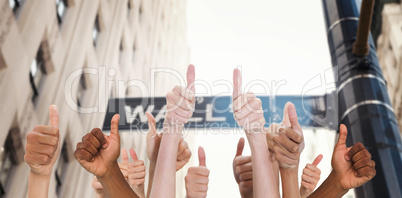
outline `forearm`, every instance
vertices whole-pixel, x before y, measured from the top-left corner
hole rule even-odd
[[[29,176],[28,187],[28,198],[34,198],[38,197],[39,198],[48,197],[49,186],[51,177],[51,175],[45,176],[38,175],[34,173],[30,172]]]
[[[341,197],[348,192],[348,190],[344,190],[339,184],[339,180],[336,177],[332,171],[329,176],[327,178],[321,185],[321,186],[310,195],[309,198],[320,198],[325,196],[326,197],[332,197],[336,198]]]
[[[156,162],[150,162],[149,171],[148,183],[147,196],[145,197],[149,198],[150,196],[150,194],[152,187],[154,176],[156,166]]]
[[[107,196],[103,193],[99,193],[95,192],[95,198],[106,198]]]
[[[118,165],[117,162],[116,162],[104,177],[97,177],[97,178],[102,185],[104,189],[107,196],[108,197],[130,198],[134,197],[138,197],[131,188],[127,182],[122,174]]]
[[[291,198],[300,197],[299,185],[298,180],[298,165],[297,167],[289,168],[280,168],[281,177],[282,185],[283,198]]]
[[[272,153],[270,153],[272,167],[275,180],[276,189],[278,190],[279,193],[279,191],[279,166],[278,162],[274,159],[273,161],[272,158]]]
[[[270,156],[267,143],[263,134],[255,134],[247,136],[250,145],[252,156],[253,182],[254,184],[253,189],[253,193],[257,198],[261,197],[265,197],[268,195],[274,195],[271,197],[279,197],[279,193],[277,188],[275,186],[275,182],[274,175],[271,162],[270,160]]]
[[[168,131],[164,133],[162,137],[156,165],[154,176],[153,185],[151,190],[150,197],[168,197],[175,198],[175,185],[176,167],[177,151],[179,142],[181,135],[181,131],[175,131],[172,129],[168,129]]]

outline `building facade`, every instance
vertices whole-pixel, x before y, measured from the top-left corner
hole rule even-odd
[[[402,2],[398,3],[385,4],[382,13],[383,20],[382,23],[382,30],[381,34],[378,39],[377,44],[377,50],[380,63],[384,76],[387,81],[388,90],[392,104],[394,108],[395,113],[399,121],[399,128],[402,129],[402,60]],[[402,136],[402,130],[401,133]]]
[[[181,0],[9,0],[0,2],[0,122],[0,175],[0,197],[26,197],[29,169],[23,158],[25,150],[26,136],[35,126],[48,124],[48,105],[57,104],[60,112],[61,154],[54,167],[50,187],[49,197],[93,197],[94,193],[91,187],[92,176],[77,163],[73,155],[77,142],[94,127],[102,127],[108,99],[112,97],[136,97],[163,96],[179,81],[171,80],[173,72],[184,76],[189,60],[189,49],[187,44],[185,15],[186,1]],[[122,148],[135,148],[140,159],[144,160],[147,165],[145,134],[122,133]],[[177,192],[179,197],[183,197],[184,179],[177,179]],[[178,172],[178,177],[184,177],[185,170]]]

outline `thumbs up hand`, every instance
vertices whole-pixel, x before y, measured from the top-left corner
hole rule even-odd
[[[346,145],[347,133],[347,129],[345,125],[341,124],[339,131],[339,138],[337,144],[335,145],[334,152],[332,158],[332,164],[333,170],[331,174],[334,174],[343,190],[347,190],[358,187],[364,184],[372,179],[376,174],[375,166],[375,162],[370,158],[372,157],[369,151],[365,148],[363,144],[357,143],[351,147],[347,148]]]
[[[133,149],[130,149],[130,154],[134,162],[128,163],[128,172],[127,170],[128,176],[128,182],[131,187],[137,195],[141,198],[145,198],[144,184],[145,180],[145,167],[144,162],[143,160],[139,160],[136,153]]]
[[[250,156],[242,156],[242,154],[244,147],[245,142],[244,138],[240,138],[237,148],[236,155],[233,161],[233,170],[235,179],[239,186],[241,197],[246,198],[252,198],[253,196],[253,186],[252,157]]]
[[[194,84],[195,78],[195,69],[193,65],[189,65],[187,72],[187,87],[175,86],[172,91],[168,92],[166,96],[167,104],[167,112],[165,116],[165,121],[164,125],[167,127],[171,127],[181,129],[183,124],[187,123],[189,118],[191,118],[194,111],[195,103],[195,88]]]
[[[285,106],[288,114],[288,118],[290,126],[282,127],[279,128],[279,133],[272,138],[274,143],[275,143],[273,149],[275,154],[275,158],[281,168],[297,168],[299,161],[300,155],[304,147],[304,139],[301,127],[298,122],[298,120],[296,112],[295,107],[292,103],[289,103]],[[284,125],[287,121],[283,122]]]
[[[25,162],[29,165],[31,169],[31,173],[42,176],[49,176],[52,172],[53,167],[60,153],[60,149],[59,136],[60,138],[59,129],[59,113],[57,108],[54,104],[49,107],[49,116],[50,124],[47,126],[36,126],[33,131],[29,132],[27,136],[26,151],[24,158]]]
[[[233,81],[234,85],[233,96],[233,105],[234,117],[237,122],[239,126],[243,127],[247,134],[255,133],[259,133],[263,132],[264,125],[265,123],[265,119],[263,115],[262,104],[261,100],[252,93],[248,92],[249,93],[242,94],[242,79],[241,74],[239,69],[235,69],[233,72]]]
[[[103,134],[103,133],[99,128],[95,128],[89,133],[87,133],[77,145],[76,151],[74,153],[76,160],[89,172],[100,178],[106,175],[111,169],[115,164],[117,168],[117,160],[120,154],[120,139],[118,126],[119,124],[119,115],[117,114],[112,117],[111,123],[111,131],[109,136]]]
[[[149,130],[147,136],[147,156],[151,163],[156,164],[158,154],[162,136],[163,132],[162,134],[158,134],[156,131],[156,124],[153,115],[148,112],[146,112],[146,113],[148,120]],[[180,170],[181,168],[187,164],[191,156],[191,152],[188,146],[188,144],[182,137],[179,142],[178,150],[177,152],[177,156],[176,171]]]
[[[199,166],[197,167],[190,167],[186,176],[185,177],[185,185],[187,194],[186,198],[204,198],[208,195],[207,194],[209,179],[209,175],[210,171],[209,170],[206,166],[205,152],[203,148],[199,147],[198,151],[199,161]]]
[[[301,198],[305,198],[309,196],[314,190],[317,185],[317,184],[320,179],[321,170],[317,167],[318,165],[321,161],[323,157],[323,155],[321,154],[317,156],[312,164],[307,164],[305,168],[303,170],[302,180],[301,184],[300,191]]]

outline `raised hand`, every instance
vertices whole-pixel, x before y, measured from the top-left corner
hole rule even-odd
[[[287,109],[288,118],[290,126],[283,127],[279,128],[279,133],[272,138],[275,143],[273,150],[275,154],[275,158],[279,164],[280,168],[297,168],[299,163],[300,154],[304,148],[304,139],[302,130],[298,120],[294,104],[290,103],[286,105]]]
[[[158,154],[162,135],[157,133],[156,130],[156,124],[153,115],[148,112],[146,112],[146,113],[148,120],[149,130],[147,136],[147,155],[150,162],[155,164],[157,159]],[[176,171],[180,170],[181,168],[187,164],[191,156],[191,152],[186,141],[182,138],[181,137],[177,153],[177,156]]]
[[[262,104],[261,100],[254,95],[254,94],[250,92],[242,94],[242,79],[241,74],[239,69],[235,69],[233,73],[233,79],[234,87],[232,101],[233,99],[233,109],[234,117],[237,122],[239,126],[243,127],[247,134],[254,133],[258,133],[263,132],[265,121],[265,119],[263,115]]]
[[[92,180],[91,185],[95,192],[95,198],[106,198],[106,194],[104,189],[102,185],[99,181],[95,175]]]
[[[29,132],[27,136],[26,151],[24,158],[26,163],[30,166],[31,172],[36,175],[50,177],[55,163],[60,153],[59,135],[59,113],[57,108],[54,104],[49,107],[49,126],[36,126],[33,131]]]
[[[323,157],[322,153],[315,158],[315,159],[312,164],[307,164],[305,168],[303,169],[302,182],[301,180],[300,194],[302,198],[308,197],[314,190],[319,180],[320,180],[320,176],[321,172],[319,168],[317,167],[318,165],[321,161]]]
[[[169,127],[176,126],[181,129],[183,124],[187,123],[189,118],[191,118],[194,111],[195,101],[195,88],[194,84],[195,78],[195,69],[193,65],[189,65],[187,72],[187,87],[175,86],[172,91],[168,92],[166,96],[167,104],[167,112],[165,116],[165,121],[164,125],[167,126],[163,128]]]
[[[364,184],[373,178],[376,174],[375,166],[375,162],[370,158],[372,157],[368,150],[361,143],[357,143],[351,147],[347,148],[345,143],[347,138],[347,129],[345,125],[341,124],[339,131],[339,138],[337,144],[335,145],[334,152],[332,158],[332,162],[333,172],[337,179],[342,189],[347,190],[358,187]]]
[[[242,198],[252,198],[253,196],[253,184],[252,163],[252,157],[250,156],[243,156],[242,153],[244,148],[245,142],[244,138],[240,138],[237,147],[237,149],[235,157],[233,161],[233,170],[235,179],[239,186],[240,193]]]
[[[209,179],[209,175],[210,171],[209,170],[206,166],[205,152],[203,148],[199,146],[198,152],[199,162],[199,166],[197,167],[190,167],[186,176],[185,177],[185,185],[187,194],[186,198],[204,198],[208,195],[207,194]]]
[[[102,131],[98,128],[93,129],[90,133],[86,134],[78,144],[74,155],[78,162],[89,172],[97,176],[98,177],[102,177],[106,175],[112,166],[116,163],[118,158],[120,154],[120,139],[118,126],[119,122],[119,115],[117,114],[112,117],[111,123],[111,131],[109,136],[104,135]]]
[[[144,184],[145,180],[145,169],[144,161],[138,159],[136,152],[132,149],[130,149],[130,154],[134,162],[128,163],[128,180],[127,180],[129,184],[136,194],[141,198],[145,198]]]

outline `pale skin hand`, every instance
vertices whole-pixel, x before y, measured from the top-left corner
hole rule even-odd
[[[273,149],[275,154],[275,158],[278,163],[280,170],[282,180],[282,187],[283,197],[288,198],[300,197],[298,177],[298,170],[300,155],[304,147],[304,140],[302,130],[300,124],[299,125],[295,107],[292,103],[288,102],[285,106],[285,114],[287,114],[288,119],[284,118],[283,124],[289,123],[291,126],[281,127],[279,129],[279,133],[272,138],[274,143]]]
[[[240,193],[242,198],[252,198],[253,196],[253,183],[252,162],[252,157],[250,156],[243,156],[242,153],[244,148],[245,142],[244,138],[240,138],[238,143],[237,148],[236,154],[233,161],[233,171],[235,179],[238,184]]]
[[[249,142],[252,154],[253,184],[253,195],[258,198],[270,195],[273,197],[279,197],[279,193],[275,186],[275,180],[271,162],[264,130],[265,119],[263,115],[261,100],[257,98],[251,93],[242,94],[241,87],[242,80],[241,77],[240,70],[236,69],[233,72],[234,91],[233,89],[233,106],[234,116],[239,126],[242,126],[246,132],[247,138]]]
[[[59,132],[59,113],[57,108],[54,104],[49,107],[49,126],[36,126],[32,131],[28,133],[27,137],[26,152],[24,158],[25,162],[29,165],[31,170],[29,175],[28,192],[28,198],[43,197],[48,197],[49,185],[52,171],[55,163],[60,153]]]
[[[180,142],[183,125],[188,122],[188,119],[191,118],[194,110],[195,100],[195,89],[194,85],[195,75],[195,69],[193,65],[190,65],[187,70],[187,87],[181,87],[177,86],[170,92],[166,95],[167,103],[167,109],[161,142],[156,164],[154,180],[153,181],[153,186],[151,190],[150,197],[160,197],[175,198],[175,184],[176,168],[178,149]]]
[[[335,146],[331,162],[333,169],[331,173],[321,186],[309,196],[313,198],[326,196],[331,197],[340,197],[347,193],[349,189],[355,188],[360,186],[366,183],[372,179],[376,174],[375,166],[375,162],[371,158],[372,156],[364,146],[363,144],[357,143],[351,147],[346,147],[347,129],[345,125],[341,124],[339,131],[339,138],[337,143]]]
[[[203,148],[199,147],[198,151],[199,165],[198,167],[190,167],[186,176],[185,177],[185,186],[187,194],[186,198],[204,198],[208,195],[207,194],[209,179],[209,175],[210,171],[209,170],[206,166],[206,161],[205,152]]]
[[[162,134],[158,134],[156,131],[156,124],[155,119],[151,113],[147,112],[146,111],[146,115],[148,119],[148,122],[149,130],[147,134],[147,154],[149,161],[150,159],[149,172],[148,189],[147,194],[147,198],[148,196],[149,198],[152,187],[154,174],[155,170],[156,162],[158,154],[162,136],[163,132]],[[191,156],[191,152],[186,141],[182,138],[180,138],[179,145],[177,152],[176,172],[177,171],[181,169],[181,168],[187,164]]]
[[[77,143],[77,148],[74,155],[78,162],[89,172],[95,175],[104,188],[106,196],[115,197],[137,197],[137,196],[128,184],[116,161],[120,154],[120,139],[118,126],[119,124],[119,115],[117,114],[113,116],[111,123],[111,128],[109,136],[104,135],[102,131],[98,128],[94,129],[83,137],[81,142]]]
[[[145,198],[144,184],[145,180],[145,169],[144,161],[138,159],[136,152],[132,149],[130,149],[130,154],[134,162],[128,163],[128,168],[127,172],[128,176],[128,180],[127,181],[136,194],[141,198]],[[128,161],[128,155],[127,157],[127,163]]]
[[[323,157],[322,153],[315,158],[315,159],[312,164],[307,164],[305,168],[303,169],[302,182],[301,180],[300,194],[302,198],[305,198],[309,196],[314,190],[317,185],[317,184],[320,179],[321,170],[317,167],[318,165],[321,161]]]

